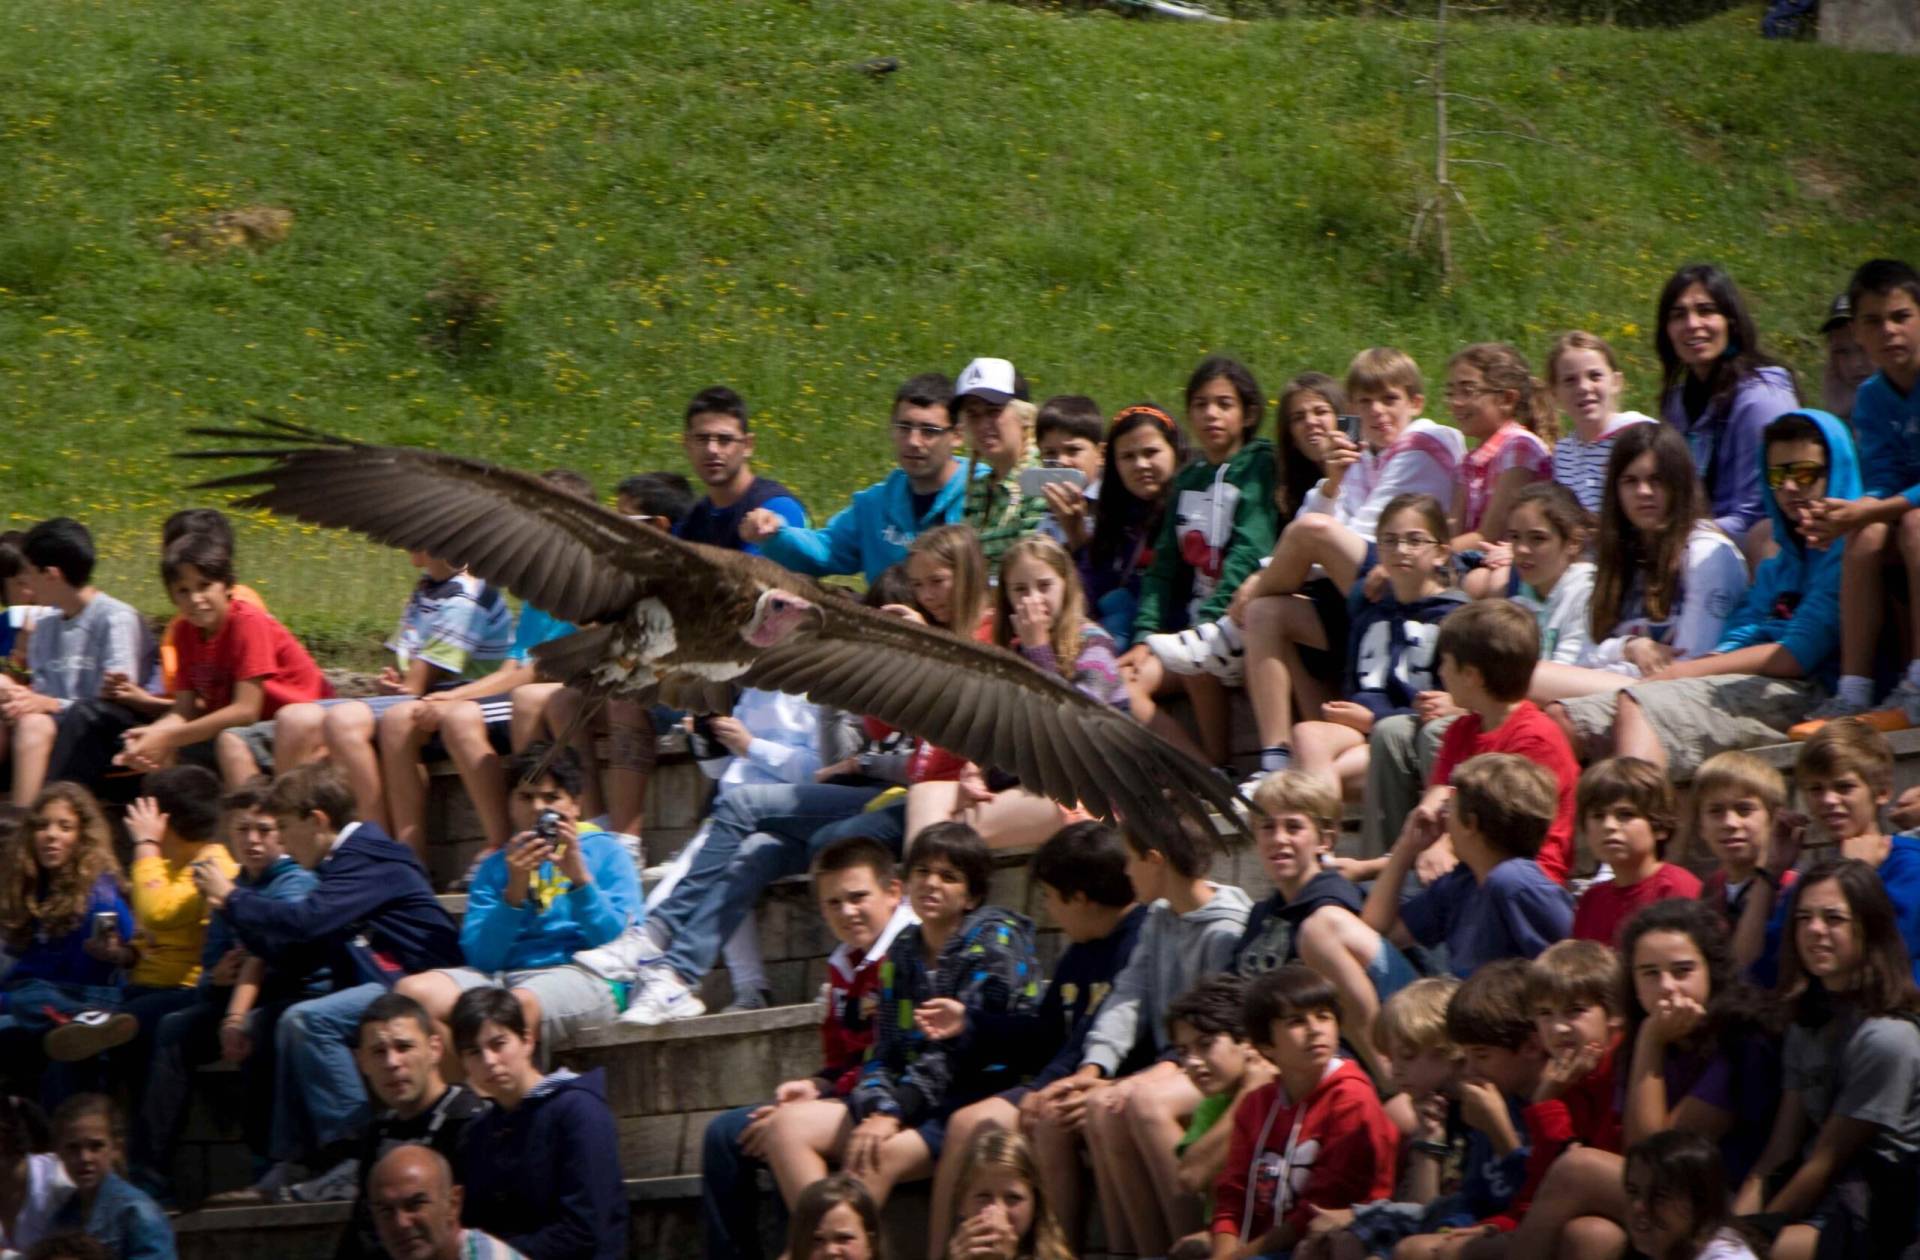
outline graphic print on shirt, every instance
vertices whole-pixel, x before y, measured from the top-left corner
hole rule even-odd
[[[1176,505],[1176,536],[1183,562],[1193,569],[1193,607],[1197,608],[1214,589],[1221,571],[1227,543],[1232,533],[1241,491],[1219,475],[1207,490],[1181,490]]]
[[[1408,694],[1435,688],[1434,669],[1441,624],[1406,621],[1395,623],[1383,620],[1367,625],[1358,648],[1356,673],[1360,691],[1375,692],[1387,691],[1390,677]],[[1405,647],[1395,656],[1395,634],[1400,635]]]
[[[1252,1189],[1258,1212],[1278,1222],[1292,1209],[1311,1177],[1321,1146],[1317,1139],[1306,1139],[1293,1146],[1288,1154],[1266,1150],[1256,1161]]]

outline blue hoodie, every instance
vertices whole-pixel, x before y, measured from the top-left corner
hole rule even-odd
[[[318,883],[318,878],[289,855],[282,854],[257,879],[242,871],[236,881],[237,886],[255,891],[271,899],[286,902],[296,902],[307,896]],[[225,1004],[229,990],[227,986],[216,986],[211,979],[213,970],[230,949],[240,944],[227,914],[223,911],[212,914],[207,928],[202,955],[202,972],[198,987],[204,999]],[[314,986],[314,994],[326,992],[325,984]],[[276,992],[292,986],[273,985],[270,978],[269,984]],[[323,972],[316,979],[324,980]]]
[[[604,1071],[597,1068],[581,1076],[561,1068],[545,1078],[512,1111],[496,1106],[471,1121],[456,1165],[457,1181],[465,1189],[462,1224],[497,1237],[531,1260],[624,1260],[629,1254],[627,1203],[621,1171],[619,1130],[606,1101]]]
[[[905,471],[896,468],[885,480],[856,493],[847,507],[834,515],[823,528],[784,528],[759,543],[762,555],[796,572],[815,577],[863,572],[869,584],[887,569],[905,559],[907,549],[920,532],[961,520],[967,479],[962,461],[955,459],[953,473],[935,495],[931,508],[922,516],[914,516],[910,482]],[[983,463],[975,468],[976,475],[986,475],[990,470]]]
[[[488,973],[555,967],[569,963],[574,953],[608,944],[642,916],[643,906],[633,862],[623,845],[609,833],[584,824],[577,835],[591,882],[578,886],[569,883],[553,862],[542,863],[535,886],[519,907],[509,904],[503,895],[509,873],[504,848],[483,860],[474,877],[459,939],[469,966]]]
[[[1725,653],[1753,645],[1780,644],[1800,663],[1804,677],[1832,685],[1836,671],[1839,642],[1839,587],[1844,546],[1809,547],[1780,510],[1777,497],[1768,487],[1763,498],[1779,550],[1760,564],[1744,599],[1727,621],[1715,653]],[[1800,409],[1785,414],[1803,416],[1817,424],[1829,451],[1827,496],[1852,501],[1863,494],[1859,460],[1846,422],[1822,410]],[[1763,488],[1766,465],[1765,442],[1761,442],[1757,457]]]
[[[1903,396],[1882,373],[1876,373],[1858,388],[1850,419],[1856,433],[1867,483],[1865,492],[1878,498],[1904,497],[1911,506],[1920,507],[1920,387]]]

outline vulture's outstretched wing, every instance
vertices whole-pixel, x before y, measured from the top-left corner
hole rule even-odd
[[[804,695],[813,701],[879,719],[976,762],[1017,774],[1028,789],[1107,817],[1121,816],[1154,832],[1174,827],[1181,813],[1201,823],[1210,835],[1209,804],[1230,819],[1238,818],[1239,797],[1222,778],[1118,710],[1086,697],[1063,679],[1044,673],[1009,651],[925,628],[845,601],[827,604],[824,628],[766,650],[740,683]]]
[[[423,550],[508,590],[551,615],[578,624],[609,620],[631,607],[644,583],[688,579],[708,565],[690,546],[591,502],[555,489],[536,476],[434,451],[362,444],[268,418],[259,418],[254,429],[193,429],[195,435],[254,443],[250,448],[183,452],[184,459],[265,458],[273,463],[200,484],[205,488],[262,488],[238,502],[319,525],[350,529],[397,548]]]

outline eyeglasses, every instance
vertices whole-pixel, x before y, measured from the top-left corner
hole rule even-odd
[[[1482,396],[1503,393],[1504,390],[1481,386],[1455,385],[1449,384],[1443,389],[1444,397],[1449,400],[1472,400]]]
[[[1407,535],[1381,534],[1376,538],[1380,551],[1414,551],[1437,545],[1439,540],[1430,536],[1416,533]]]
[[[1797,461],[1789,463],[1769,465],[1766,472],[1766,481],[1770,488],[1778,489],[1790,484],[1796,488],[1809,488],[1825,478],[1829,467],[1828,463],[1813,461]]]
[[[711,446],[725,451],[748,440],[742,435],[719,433],[707,433],[705,434],[686,434],[686,440],[688,444],[699,447]]]
[[[896,438],[918,437],[926,441],[931,442],[949,435],[953,432],[953,426],[918,425],[910,423],[896,421],[891,424],[891,430]]]

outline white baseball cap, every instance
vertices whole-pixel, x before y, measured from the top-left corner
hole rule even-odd
[[[967,396],[979,397],[998,406],[1016,398],[1025,399],[1028,392],[1026,383],[1010,361],[999,358],[976,358],[968,363],[956,380],[950,402],[955,403]]]

